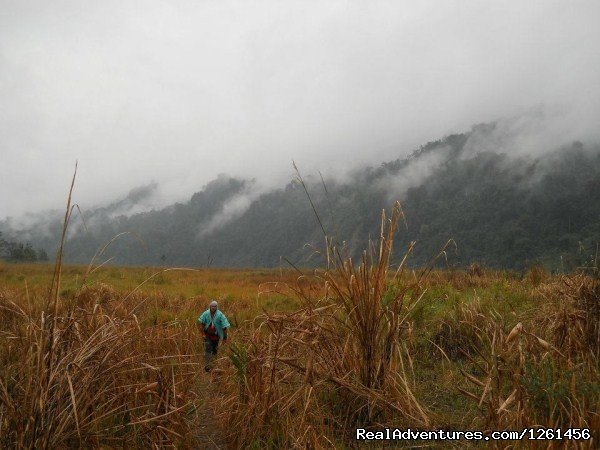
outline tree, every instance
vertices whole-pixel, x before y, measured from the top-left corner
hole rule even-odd
[[[0,257],[3,257],[5,254],[7,243],[3,238],[2,235],[1,231],[0,233]]]
[[[49,258],[45,250],[43,249],[38,249],[37,254],[37,259],[40,261],[46,262],[49,261]]]
[[[7,261],[14,262],[35,262],[38,260],[38,256],[36,252],[31,245],[28,243],[25,245],[19,242],[7,242],[5,240],[3,245],[4,249],[3,255]]]

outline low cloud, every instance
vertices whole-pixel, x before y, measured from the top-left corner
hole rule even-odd
[[[217,229],[225,225],[229,222],[240,217],[249,209],[252,204],[264,191],[255,183],[246,183],[244,190],[239,194],[235,195],[224,203],[219,211],[215,214],[207,221],[202,224],[196,236],[198,240],[208,236]]]
[[[446,146],[440,146],[435,149],[435,151],[423,154],[417,157],[408,159],[406,166],[400,169],[398,173],[385,176],[378,184],[378,188],[388,193],[390,200],[402,199],[405,195],[408,189],[420,186],[428,180],[440,167],[448,159],[450,148]]]
[[[157,182],[151,182],[150,184],[132,189],[125,198],[106,207],[102,208],[110,219],[120,216],[131,216],[139,213],[148,211],[156,207],[156,196],[159,186]]]
[[[585,142],[589,147],[600,143],[600,128],[585,126],[590,120],[581,121],[581,110],[564,106],[544,107],[540,106],[515,116],[498,119],[491,124],[485,124],[473,127],[472,131],[462,153],[461,158],[470,158],[478,153],[485,152],[503,153],[511,157],[524,157],[533,158],[554,152],[562,147],[568,147],[575,141]]]
[[[158,185],[150,198],[122,211],[125,215],[186,200],[221,172],[247,179],[254,178],[271,187],[281,186],[293,177],[292,158],[306,174],[320,171],[326,176],[337,176],[359,166],[372,165],[402,157],[425,142],[468,129],[470,125],[518,115],[534,105],[558,105],[566,112],[550,117],[551,127],[537,130],[535,123],[508,123],[519,132],[517,141],[506,139],[501,125],[494,140],[469,144],[476,153],[486,145],[537,153],[554,142],[597,138],[600,113],[599,2],[594,0],[566,3],[549,0],[486,2],[352,2],[344,1],[178,2],[150,1],[140,4],[111,0],[81,6],[76,2],[33,1],[4,3],[0,19],[0,218],[63,207],[75,159],[80,165],[74,200],[85,210],[123,196],[129,189],[155,180]]]

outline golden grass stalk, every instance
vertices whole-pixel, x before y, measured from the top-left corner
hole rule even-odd
[[[397,225],[403,214],[397,202],[389,220],[383,212],[381,230],[377,246],[372,241],[357,265],[328,239],[329,268],[315,278],[323,287],[315,291],[306,287],[312,285],[302,275],[295,286],[284,286],[297,294],[303,308],[290,313],[265,313],[248,339],[249,346],[242,350],[236,347],[232,360],[239,388],[239,395],[227,397],[234,406],[224,415],[232,430],[230,438],[231,446],[262,445],[275,438],[277,445],[301,448],[307,446],[328,447],[334,439],[331,427],[350,433],[356,425],[366,426],[381,423],[427,426],[429,422],[428,414],[413,392],[408,369],[412,363],[406,364],[402,342],[409,330],[407,319],[411,309],[421,298],[423,291],[418,279],[409,283],[403,275],[406,257],[398,268],[391,268],[393,240]],[[312,292],[324,292],[320,298],[313,298]]]
[[[139,447],[185,445],[194,441],[194,435],[189,433],[190,420],[185,413],[197,399],[193,389],[198,376],[194,327],[176,321],[169,325],[141,328],[136,316],[120,308],[117,294],[103,286],[78,290],[68,308],[63,307],[61,292],[63,256],[68,225],[73,208],[71,202],[77,169],[76,165],[69,192],[61,239],[49,292],[45,298],[31,298],[27,289],[27,310],[18,306],[18,293],[0,293],[0,312],[3,328],[0,338],[0,448],[42,448],[95,447],[105,444]],[[10,351],[13,347],[20,348],[19,352]]]

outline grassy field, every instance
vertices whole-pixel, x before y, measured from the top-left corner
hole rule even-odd
[[[272,291],[272,283],[280,282],[288,284],[294,283],[297,278],[295,271],[271,270],[191,269],[182,269],[158,267],[121,267],[105,266],[98,269],[86,277],[88,266],[67,266],[62,269],[61,298],[73,298],[83,285],[93,290],[105,288],[115,291],[115,295],[149,299],[150,305],[158,299],[169,298],[175,306],[174,311],[184,313],[186,318],[196,317],[207,308],[210,299],[217,299],[222,309],[229,312],[234,309],[234,319],[243,320],[251,319],[264,308],[271,309],[290,309],[298,305],[293,299]],[[51,285],[54,266],[41,264],[8,264],[0,261],[0,285],[3,289],[15,292],[29,293],[33,296],[44,296]],[[175,317],[167,310],[161,310],[163,322]],[[133,301],[128,299],[130,305]]]
[[[0,265],[0,448],[55,448],[70,447],[209,448],[211,444],[229,448],[326,448],[381,447],[383,443],[354,441],[355,429],[408,428],[424,430],[520,430],[526,427],[574,428],[591,429],[590,440],[484,442],[491,448],[598,448],[600,389],[600,283],[595,275],[552,276],[536,267],[524,275],[484,270],[476,266],[464,271],[438,270],[415,271],[390,263],[394,218],[391,226],[361,261],[352,261],[332,247],[329,268],[315,271],[185,269],[64,266],[59,281],[52,265]],[[194,321],[214,297],[231,322],[230,344],[222,349],[215,369],[209,376],[202,371],[202,342]],[[464,441],[387,441],[386,446],[427,446],[459,448],[484,444]]]

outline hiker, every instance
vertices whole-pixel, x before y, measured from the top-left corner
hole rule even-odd
[[[218,308],[218,304],[216,300],[212,300],[208,309],[201,314],[198,319],[198,325],[204,338],[205,350],[205,371],[209,372],[212,368],[212,361],[217,354],[220,339],[224,345],[227,341],[227,330],[230,325],[227,318]]]

